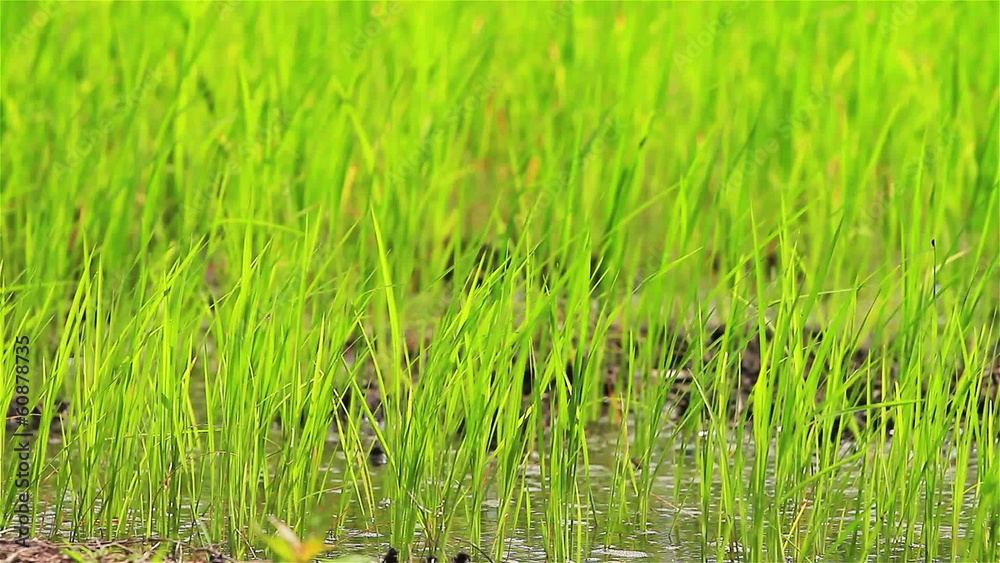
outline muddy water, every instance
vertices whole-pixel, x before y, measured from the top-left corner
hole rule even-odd
[[[614,451],[615,430],[606,425],[594,429],[588,440],[592,463],[588,474],[595,493],[596,513],[590,513],[586,527],[591,533],[585,561],[686,561],[708,559],[741,559],[742,546],[735,544],[722,546],[721,550],[713,543],[704,541],[703,524],[711,534],[720,516],[718,504],[713,501],[707,508],[701,505],[699,476],[692,448],[679,445],[669,450],[654,482],[647,528],[640,531],[634,523],[626,533],[603,534],[610,507],[608,491],[612,484],[615,464]],[[529,464],[525,469],[527,491],[531,500],[533,525],[510,528],[505,542],[506,561],[539,561],[545,559],[543,534],[545,497],[541,474],[537,465]],[[360,554],[377,557],[389,548],[387,529],[374,528],[349,520],[327,538],[327,543],[336,546],[333,555]],[[832,544],[841,528],[847,529],[858,516],[855,510],[857,489],[847,488],[827,498],[836,505],[832,511],[837,521],[830,522],[830,537],[822,538]],[[891,538],[884,541],[872,560],[923,558],[923,547],[917,543],[906,544],[903,538]],[[494,537],[498,503],[496,496],[488,496],[481,515],[483,526],[482,548],[488,551]],[[972,525],[972,516],[961,515],[959,531],[942,524],[938,555],[948,557],[953,535],[964,536]],[[331,444],[333,452],[323,467],[335,488],[345,478],[346,460],[335,445]],[[320,513],[329,512],[328,522],[334,522],[339,491],[335,489],[328,496]],[[462,540],[467,524],[460,509],[453,523],[451,538]],[[380,497],[386,468],[372,468],[376,497]],[[450,557],[460,550],[475,553],[473,548],[453,540],[444,553]],[[858,559],[846,546],[831,557],[837,560]],[[387,503],[379,505],[377,521],[386,522],[389,518]],[[67,507],[61,532],[69,532],[73,516]],[[940,488],[949,491],[955,471],[950,468]],[[46,533],[50,532],[54,515],[50,507],[38,520],[50,523]],[[54,504],[56,490],[42,491],[48,507]],[[946,512],[951,505],[950,494],[944,491],[939,498]],[[196,525],[186,526],[181,535],[195,534]],[[796,514],[788,513],[782,526],[794,521]],[[975,460],[967,482],[975,482]],[[774,481],[768,481],[768,493],[774,494]],[[918,528],[912,536],[919,542],[922,537]],[[752,447],[747,443],[744,450],[752,456]],[[52,450],[58,449],[58,441],[53,439]],[[353,490],[345,490],[343,494],[353,495]],[[798,512],[802,507],[796,506],[790,512]],[[715,463],[726,463],[725,459],[716,459]],[[417,543],[422,539],[418,531]]]
[[[720,547],[711,541],[704,541],[703,522],[712,533],[720,516],[718,503],[715,498],[705,511],[701,505],[699,474],[693,452],[688,448],[678,448],[669,455],[654,482],[646,529],[632,528],[624,534],[602,534],[609,508],[607,491],[612,485],[616,459],[601,452],[613,452],[614,434],[590,437],[592,463],[589,472],[598,505],[587,524],[592,533],[585,561],[664,561],[719,560],[719,552],[724,560],[743,559],[742,546],[735,544]],[[544,540],[541,530],[544,520],[543,510],[546,500],[538,466],[528,466],[526,483],[532,500],[534,529],[522,527],[509,532],[505,544],[507,561],[544,561]],[[389,546],[384,537],[361,529],[347,528],[329,541],[336,541],[344,553],[383,553]],[[855,510],[858,490],[849,488],[837,494],[828,495],[828,501],[835,501],[836,521],[830,523],[831,537],[817,539],[833,544],[838,532],[849,527],[859,516]],[[869,560],[910,560],[924,557],[924,548],[918,543],[906,545],[901,537],[885,540]],[[966,514],[960,517],[960,529],[956,532],[943,523],[937,552],[939,557],[949,558],[953,533],[962,538],[972,526],[972,515]],[[483,508],[483,547],[491,545],[495,529],[490,523],[496,523],[498,500],[492,495]],[[944,492],[938,496],[946,511],[952,500],[949,490],[954,480],[954,468],[950,468],[941,487]],[[858,560],[858,555],[847,546],[829,555],[834,560]],[[802,506],[790,507],[784,526],[793,521]],[[455,522],[453,537],[461,537],[463,523],[460,516]],[[768,494],[774,495],[775,481],[767,480]],[[913,535],[919,542],[921,522],[917,522]],[[967,481],[975,482],[975,467],[967,475]],[[375,477],[376,490],[381,486],[381,478]],[[342,470],[335,465],[329,469],[336,473]],[[971,506],[971,491],[965,505]],[[806,501],[806,511],[812,506]]]
[[[719,481],[717,476],[708,506],[702,506],[700,475],[693,446],[665,433],[659,448],[667,445],[664,460],[654,479],[646,528],[640,530],[637,523],[626,523],[624,532],[606,533],[609,514],[619,510],[609,499],[614,480],[618,426],[600,422],[588,429],[589,476],[595,507],[583,507],[588,519],[583,528],[589,533],[584,561],[686,561],[706,559],[743,559],[742,547],[736,543],[718,546],[705,533],[714,534],[722,514],[718,503]],[[506,561],[537,561],[545,559],[544,510],[547,500],[539,465],[529,463],[524,470],[527,493],[530,500],[530,526],[522,513],[516,526],[508,526],[505,542]],[[360,554],[378,557],[389,549],[387,522],[391,515],[385,500],[379,506],[374,528],[352,515],[326,538],[334,555]],[[847,473],[838,481],[846,484],[827,496],[829,521],[823,523],[830,533],[816,540],[831,545],[859,519],[858,506],[857,475]],[[328,448],[331,453],[321,468],[329,473],[327,481],[335,489],[325,496],[317,520],[329,523],[328,528],[336,521],[342,493],[355,503],[353,488],[337,489],[347,477],[347,462],[332,434]],[[950,529],[951,491],[955,470],[952,466],[938,486],[943,515],[937,552],[940,557],[949,557],[953,539],[967,536],[973,524],[973,514],[960,514],[958,530]],[[903,537],[884,538],[872,560],[923,558],[919,521],[908,545]],[[489,553],[495,536],[499,502],[491,490],[480,514],[483,535],[480,547]],[[461,507],[452,523],[451,541],[442,554],[450,557],[460,550],[476,555],[474,548],[460,542],[467,539],[468,519]],[[50,534],[56,516],[53,512],[59,491],[54,490],[55,480],[51,475],[42,491],[39,522],[43,522],[42,536]],[[786,530],[797,519],[803,534],[811,506],[808,498],[803,505],[789,507],[781,522],[764,524]],[[729,443],[743,442],[747,471],[744,482],[751,480],[753,449],[746,434],[730,435]],[[70,498],[65,498],[59,536],[68,540],[74,518]],[[371,468],[376,499],[381,498],[387,467]],[[199,523],[183,523],[180,539],[198,544]],[[834,560],[858,560],[848,541],[829,557]],[[966,475],[966,485],[976,482],[976,459]],[[57,437],[52,440],[49,451],[54,464],[60,445]],[[199,379],[194,379],[193,397],[203,396]],[[776,485],[773,479],[767,482],[768,495],[775,495]],[[731,459],[714,459],[715,465],[731,464]],[[972,489],[963,505],[973,507]],[[189,506],[180,507],[182,521],[189,512]],[[272,438],[278,443],[282,436],[276,427]],[[204,404],[196,400],[195,409],[203,412]],[[200,512],[204,512],[205,499],[199,499]],[[424,542],[418,530],[417,546]],[[136,536],[146,535],[141,530],[134,530]],[[425,553],[415,552],[422,562]],[[740,523],[734,522],[738,538]],[[624,512],[634,514],[634,506]]]

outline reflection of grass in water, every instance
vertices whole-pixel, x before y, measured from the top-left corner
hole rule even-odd
[[[655,510],[691,502],[653,496],[656,475],[697,482],[701,554],[721,558],[737,546],[751,559],[871,556],[901,544],[901,555],[996,560],[998,483],[996,406],[981,405],[978,369],[991,359],[998,301],[996,53],[996,14],[985,8],[920,5],[926,15],[878,33],[893,8],[783,4],[726,15],[717,5],[619,6],[553,3],[551,19],[514,5],[407,6],[348,60],[337,56],[372,16],[371,6],[227,4],[222,18],[193,5],[64,6],[4,64],[2,279],[4,334],[32,336],[33,398],[46,406],[59,396],[70,398],[72,423],[52,466],[44,434],[33,447],[34,496],[64,497],[78,535],[191,536],[196,544],[222,543],[239,557],[264,544],[252,531],[274,514],[302,537],[327,529],[337,538],[349,518],[384,533],[403,555],[452,552],[468,540],[499,559],[513,530],[534,530],[549,558],[581,560],[596,546],[629,547]],[[666,370],[659,346],[623,347],[613,362],[605,337],[670,319],[690,336],[689,360],[706,357],[712,323],[751,328],[722,334],[723,352],[688,372]],[[602,414],[606,363],[622,368],[609,420],[618,426],[610,485],[590,473],[592,422]],[[755,334],[763,336],[757,382],[739,406],[754,413],[742,442],[730,429],[740,347]],[[367,429],[363,400],[335,419],[334,397],[376,381],[383,395],[384,428]],[[115,124],[59,179],[52,175],[61,155],[116,107]],[[867,340],[892,361],[854,367],[844,358]],[[680,386],[690,391],[686,414],[677,426],[663,413]],[[357,349],[375,362],[345,363],[343,344],[361,334]],[[388,465],[374,470],[365,461],[374,440],[385,448]],[[684,65],[675,65],[670,46],[705,45]],[[480,241],[503,250],[500,263],[476,262]],[[693,457],[693,469],[672,463],[668,451],[681,442]],[[799,344],[811,324],[825,326],[827,338],[806,348]],[[407,345],[428,319],[435,326],[431,345]],[[541,472],[542,496],[527,495],[525,468]],[[8,22],[31,16],[32,6],[3,4]],[[349,460],[340,474],[321,469],[334,450]],[[4,472],[4,518],[10,518],[15,485]],[[530,361],[536,390],[524,398],[520,383]],[[496,522],[480,519],[488,496],[496,497]],[[838,428],[857,434],[844,444],[828,439]],[[342,439],[326,440],[334,422]]]

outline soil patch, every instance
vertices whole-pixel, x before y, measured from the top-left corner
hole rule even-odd
[[[37,539],[26,540],[25,545],[10,539],[0,539],[0,563],[44,563],[86,561],[142,563],[156,561],[169,562],[180,561],[169,554],[179,548],[185,552],[184,561],[219,563],[233,560],[213,550],[188,546],[175,541],[152,538],[115,541],[97,541],[73,543],[53,542]]]

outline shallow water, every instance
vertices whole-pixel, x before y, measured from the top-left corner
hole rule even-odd
[[[581,561],[652,561],[735,560],[747,558],[744,545],[715,542],[720,520],[728,522],[734,536],[749,541],[740,529],[753,527],[752,515],[724,514],[720,502],[720,473],[716,469],[708,502],[703,505],[699,466],[694,443],[698,437],[688,434],[675,435],[669,425],[662,433],[653,457],[663,454],[663,464],[656,469],[645,527],[638,523],[635,506],[628,507],[624,530],[608,531],[608,520],[617,509],[610,499],[610,488],[614,485],[619,425],[604,420],[587,428],[589,467],[580,469],[581,488],[591,485],[594,506],[582,506],[586,518],[581,527],[585,534]],[[331,489],[323,497],[312,519],[328,523],[323,529],[335,528],[326,538],[331,555],[363,554],[378,557],[389,549],[388,522],[392,515],[383,491],[389,467],[370,467],[375,496],[379,501],[374,523],[362,521],[359,514],[349,514],[338,523],[341,495],[355,498],[347,477],[347,463],[335,433],[331,433],[322,470],[326,472]],[[543,531],[547,493],[536,454],[523,469],[525,490],[530,501],[530,523],[522,512],[516,525],[508,525],[504,542],[505,561],[544,561],[547,546]],[[862,479],[856,465],[838,474],[840,485],[826,495],[828,517],[820,522],[827,530],[814,539],[833,546],[842,530],[850,529],[859,518],[873,519],[875,510],[858,511],[858,484]],[[952,529],[950,511],[955,469],[952,465],[937,485],[936,499],[943,507],[935,534],[937,557],[948,558],[954,540],[969,535],[975,520],[969,509],[959,515],[957,529]],[[922,522],[916,522],[907,541],[905,528],[892,533],[883,528],[876,551],[867,558],[873,560],[906,560],[924,557]],[[54,530],[56,500],[59,496],[52,473],[48,471],[41,493],[41,536],[55,533],[63,539],[71,539],[74,519],[81,516],[72,512],[72,498],[66,497],[59,530]],[[787,535],[789,526],[796,525],[800,536],[806,536],[814,499],[798,497],[799,503],[783,507],[777,522],[764,522],[767,528],[781,527]],[[463,541],[469,540],[469,520],[463,508],[456,510],[447,546],[436,556],[445,561],[460,550],[476,555],[476,549]],[[494,488],[489,489],[480,514],[482,536],[478,547],[490,554],[496,534],[499,502]],[[205,514],[204,499],[190,499],[178,508],[182,522],[179,539],[200,546],[200,529],[210,516],[202,516],[203,522],[185,522],[192,503],[199,502],[199,513]],[[744,483],[751,483],[755,448],[748,432],[734,430],[725,438],[729,448],[739,447],[745,456]],[[864,559],[847,540],[827,555],[828,560],[855,560]],[[965,507],[973,507],[977,464],[974,456],[967,474]],[[769,454],[766,494],[773,499],[779,487],[773,474],[776,461],[773,447]],[[192,389],[195,411],[205,411],[203,380],[194,377]],[[50,443],[49,454],[53,464],[57,462],[61,442],[57,436]],[[414,556],[422,560],[426,557],[419,525]],[[732,455],[712,460],[733,471]],[[271,436],[275,449],[282,441],[282,432],[275,426]],[[849,442],[840,452],[841,460],[854,452]],[[750,499],[735,499],[746,503],[748,513],[754,501]],[[927,492],[923,486],[916,502],[922,502]],[[132,529],[133,536],[147,536],[143,530]],[[635,504],[635,492],[627,494],[628,502]],[[369,443],[374,438],[368,429],[365,440]],[[137,523],[143,519],[143,514],[133,513]]]
[[[626,523],[628,531],[619,535],[604,532],[610,506],[608,491],[614,479],[616,430],[609,424],[599,425],[589,434],[588,443],[592,463],[588,471],[594,494],[595,510],[583,505],[586,516],[585,529],[589,534],[582,561],[651,561],[736,560],[745,558],[744,547],[736,543],[721,546],[705,536],[704,530],[715,531],[721,512],[715,487],[707,507],[701,505],[699,472],[692,447],[676,443],[665,452],[666,458],[653,482],[653,495],[645,529],[638,529],[638,523]],[[527,493],[531,501],[531,526],[523,521],[508,529],[504,549],[506,562],[545,560],[545,540],[543,536],[545,491],[538,464],[529,463],[523,471]],[[327,544],[335,547],[328,555],[362,554],[377,557],[388,549],[388,501],[383,499],[378,508],[375,526],[368,525],[351,516],[326,537]],[[906,560],[924,556],[921,532],[922,522],[917,521],[907,544],[903,528],[897,538],[884,532],[877,552],[870,554],[869,560]],[[836,539],[837,529],[850,527],[860,516],[856,509],[858,489],[849,485],[828,494],[827,501],[836,503],[834,515],[825,522],[830,532],[824,539],[832,544]],[[325,495],[323,504],[316,514],[333,522],[337,513],[338,485],[345,476],[346,460],[335,444],[331,444],[332,453],[324,465],[334,489]],[[960,514],[958,530],[951,530],[950,514],[939,524],[938,558],[946,558],[951,551],[952,536],[963,538],[973,525],[972,515]],[[491,490],[482,508],[482,549],[489,554],[496,531],[498,500]],[[464,543],[468,526],[460,508],[453,522],[449,544],[437,557],[450,557],[460,550],[476,555],[475,549]],[[799,530],[804,531],[813,502],[807,498],[783,511],[783,527],[800,516]],[[53,532],[55,490],[43,489],[45,511],[40,514],[44,535]],[[938,487],[938,499],[948,512],[951,502],[950,489],[954,481],[954,467],[950,467]],[[858,560],[859,556],[848,543],[828,556],[828,560]],[[371,468],[376,498],[381,498],[387,467]],[[66,539],[72,530],[73,513],[66,507],[59,535]],[[197,534],[198,526],[190,522],[182,527],[182,535],[191,534],[190,540]],[[976,482],[976,464],[973,458],[966,483]],[[773,476],[766,481],[768,495],[774,495],[776,486]],[[743,445],[748,461],[753,457],[752,445],[745,439]],[[741,523],[738,516],[730,516],[729,520],[737,530]],[[54,458],[59,446],[58,439],[53,439],[51,448]],[[413,555],[421,560],[428,554],[418,548]],[[848,484],[857,474],[848,473],[843,481]],[[752,463],[748,463],[745,477],[749,482]],[[417,544],[423,544],[418,525]],[[967,504],[972,502],[972,491],[968,492]],[[715,484],[721,483],[716,471]],[[715,459],[717,464],[727,460]]]
[[[665,561],[718,560],[721,552],[723,560],[743,559],[742,547],[737,544],[719,547],[714,541],[703,542],[702,521],[706,513],[711,521],[719,517],[717,498],[712,500],[706,512],[699,503],[699,481],[694,458],[679,451],[671,463],[678,464],[683,478],[678,480],[673,477],[676,466],[660,468],[662,474],[654,479],[653,494],[663,500],[652,502],[646,530],[633,529],[625,535],[597,534],[591,538],[592,544],[584,561]],[[540,531],[522,527],[509,532],[506,542],[506,561],[544,561],[544,540]],[[345,552],[384,552],[389,546],[383,537],[363,532],[345,530],[338,539]],[[900,539],[885,541],[877,553],[872,553],[868,560],[905,560],[923,556],[923,546],[917,543],[907,546]],[[599,455],[590,468],[591,481],[598,490],[602,484],[612,485],[614,460]],[[496,497],[490,497],[483,510],[484,545],[490,545],[495,528],[489,525],[496,520]],[[849,508],[855,504],[857,490],[848,489],[839,494],[843,515],[838,517],[845,525],[853,522],[859,515]],[[534,497],[536,507],[544,506],[543,490],[538,471],[530,466],[526,470],[528,490]],[[951,550],[950,527],[942,524],[938,556],[946,559]],[[951,496],[946,491],[953,483],[954,469],[950,469],[939,500],[944,503],[951,503]],[[846,545],[832,560],[858,559]],[[961,515],[959,537],[963,536],[972,522],[971,515]],[[608,504],[603,504],[591,516],[599,522],[607,516]],[[544,518],[543,511],[537,509],[532,512],[539,522]],[[775,482],[769,478],[767,485],[769,493],[773,494]],[[457,520],[454,535],[461,535],[462,524]],[[600,447],[603,441],[595,436],[591,445]],[[920,538],[920,522],[917,522],[914,536]],[[976,479],[974,466],[968,476],[969,481]],[[971,502],[971,492],[966,502]]]

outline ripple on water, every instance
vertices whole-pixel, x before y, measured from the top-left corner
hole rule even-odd
[[[595,555],[599,555],[623,558],[628,559],[635,559],[648,558],[649,554],[641,551],[617,549],[608,547],[594,550],[592,553]]]

